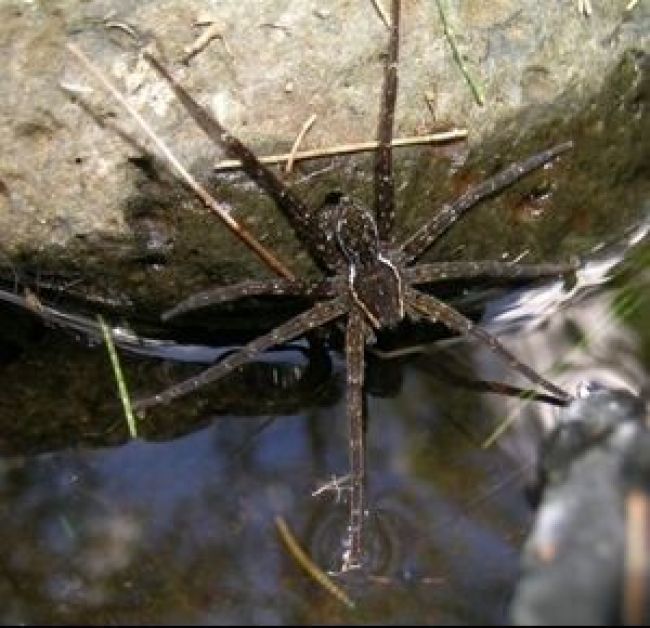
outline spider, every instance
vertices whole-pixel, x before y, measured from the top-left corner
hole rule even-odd
[[[303,296],[315,302],[311,308],[257,338],[204,371],[134,404],[139,410],[169,402],[223,377],[268,349],[304,335],[324,325],[346,317],[345,350],[347,367],[346,410],[349,423],[349,524],[344,545],[342,572],[363,567],[363,534],[365,507],[364,354],[366,345],[374,343],[377,332],[397,326],[404,318],[444,323],[451,330],[477,339],[505,358],[513,369],[566,403],[571,396],[515,357],[495,337],[444,302],[417,287],[443,280],[487,276],[514,279],[558,275],[576,266],[571,264],[516,265],[494,261],[417,263],[425,251],[471,208],[571,148],[571,141],[552,147],[508,167],[442,207],[436,215],[398,245],[391,241],[395,204],[391,146],[398,78],[397,74],[400,0],[392,0],[388,52],[385,63],[378,128],[378,146],[374,158],[374,213],[345,195],[319,212],[309,207],[207,110],[198,104],[155,57],[145,52],[146,58],[168,83],[193,120],[226,153],[239,159],[246,174],[273,199],[325,277],[317,283],[287,279],[253,280],[196,293],[163,314],[164,321],[199,308],[256,295]]]

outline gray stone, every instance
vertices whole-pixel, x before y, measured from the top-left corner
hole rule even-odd
[[[269,272],[170,174],[162,160],[147,158],[148,140],[126,113],[97,85],[65,48],[66,41],[76,42],[125,94],[199,180],[210,184],[217,199],[231,205],[235,215],[298,274],[314,270],[279,213],[240,173],[214,176],[211,167],[222,155],[193,124],[152,69],[137,55],[127,31],[132,27],[152,42],[189,91],[218,114],[223,122],[261,155],[288,149],[304,121],[312,114],[319,116],[303,145],[312,148],[374,139],[387,30],[370,3],[345,0],[268,1],[128,0],[12,0],[0,5],[0,45],[6,62],[0,74],[0,251],[8,264],[81,277],[78,289],[88,296],[158,309],[205,285],[235,281]],[[504,201],[509,210],[476,210],[444,247],[463,256],[515,256],[527,249],[534,257],[554,258],[585,249],[631,224],[643,209],[642,198],[647,198],[647,144],[638,139],[648,135],[648,46],[650,14],[643,1],[628,13],[622,0],[598,1],[589,20],[580,15],[573,1],[501,0],[487,3],[449,1],[449,17],[468,68],[485,94],[485,106],[479,106],[454,60],[434,2],[404,2],[396,134],[402,136],[456,127],[469,129],[469,159],[466,145],[395,150],[400,232],[409,231],[448,199],[498,166],[573,137],[577,150]],[[371,199],[371,160],[367,155],[306,163],[287,179],[312,203],[319,203],[334,185]],[[223,34],[183,64],[187,48],[202,32],[196,21],[220,23]],[[544,204],[545,192],[552,192],[552,207]]]
[[[522,572],[511,607],[511,618],[514,625],[575,626],[646,625],[650,608],[646,600],[625,599],[636,578],[644,577],[627,564],[631,547],[636,549],[630,529],[630,500],[642,496],[647,504],[650,475],[650,434],[645,423],[647,408],[645,402],[627,391],[599,388],[584,398],[576,399],[560,416],[559,424],[545,441],[540,462],[545,485],[532,529],[525,543],[522,555]]]

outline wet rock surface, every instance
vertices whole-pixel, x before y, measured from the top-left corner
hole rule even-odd
[[[195,289],[269,273],[152,154],[139,128],[83,70],[65,48],[66,41],[78,44],[125,93],[199,180],[298,274],[314,270],[277,209],[240,173],[214,175],[212,165],[223,155],[197,130],[164,84],[134,50],[130,29],[148,39],[186,87],[260,154],[287,151],[304,121],[313,113],[319,117],[303,144],[308,149],[374,138],[387,30],[370,3],[239,0],[207,6],[199,1],[130,2],[126,1],[6,2],[0,9],[3,57],[11,60],[0,74],[0,136],[4,149],[0,158],[0,247],[7,276],[16,268],[36,269],[74,280],[77,293],[152,314]],[[448,16],[467,66],[484,94],[485,106],[478,106],[452,55],[435,3],[407,3],[403,10],[396,134],[402,136],[466,126],[470,145],[395,150],[400,233],[409,232],[441,204],[505,164],[568,138],[575,140],[575,150],[549,169],[530,177],[491,205],[474,211],[435,254],[513,258],[527,251],[529,258],[557,259],[586,249],[636,220],[647,195],[648,133],[648,8],[641,2],[629,13],[622,2],[597,2],[590,20],[579,14],[574,2],[535,3],[531,0],[501,1],[488,4],[449,2]],[[304,162],[287,179],[310,203],[319,204],[332,189],[343,189],[363,199],[371,199],[372,163],[368,155]],[[188,59],[187,49],[210,23],[221,27],[204,49]]]

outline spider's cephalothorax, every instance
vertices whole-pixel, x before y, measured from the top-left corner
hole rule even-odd
[[[369,323],[377,330],[386,327],[393,327],[404,318],[404,305],[401,276],[395,265],[381,253],[377,225],[371,213],[364,208],[356,204],[347,197],[342,197],[339,203],[339,213],[336,223],[337,242],[348,266],[348,286],[352,300],[364,313]]]
[[[218,287],[191,296],[163,315],[164,320],[194,309],[254,295],[301,295],[314,302],[311,308],[256,339],[197,375],[136,403],[140,409],[171,401],[225,376],[269,348],[293,339],[342,317],[346,317],[346,352],[347,374],[346,407],[349,422],[350,476],[350,523],[342,569],[358,568],[363,565],[364,483],[365,478],[364,403],[364,354],[366,342],[375,335],[372,331],[394,326],[406,316],[435,323],[442,322],[452,330],[469,336],[487,345],[506,360],[513,369],[554,395],[564,404],[570,397],[566,392],[519,360],[494,337],[449,305],[417,287],[439,281],[486,276],[517,279],[562,274],[575,264],[550,264],[528,265],[489,261],[419,263],[418,258],[471,208],[536,169],[546,164],[571,147],[571,142],[558,145],[511,165],[441,208],[416,232],[397,245],[392,244],[391,233],[394,222],[394,187],[391,147],[396,91],[400,1],[392,0],[390,37],[385,66],[374,165],[374,214],[344,196],[339,197],[333,221],[326,230],[321,228],[319,214],[307,205],[271,170],[179,85],[161,63],[149,55],[148,59],[170,85],[187,111],[212,140],[231,156],[240,159],[244,170],[275,202],[316,264],[326,275],[322,281],[312,284],[293,279],[253,280],[230,286]]]

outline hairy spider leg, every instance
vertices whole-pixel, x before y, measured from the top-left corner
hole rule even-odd
[[[295,233],[307,249],[315,263],[324,271],[331,272],[335,269],[338,258],[334,243],[328,240],[325,233],[313,228],[315,213],[313,209],[309,207],[269,168],[260,162],[253,152],[243,143],[226,129],[209,111],[194,100],[190,95],[172,76],[162,63],[149,53],[144,52],[144,56],[169,85],[183,106],[196,123],[214,143],[223,148],[229,156],[239,159],[246,174],[270,196],[286,217]]]
[[[366,476],[364,411],[366,407],[364,390],[366,327],[363,310],[358,305],[352,304],[347,322],[345,347],[347,368],[346,407],[349,435],[350,477],[349,526],[346,546],[343,557],[342,571],[362,568],[363,560],[363,532],[364,528]],[[395,198],[391,143],[393,135],[398,76],[400,0],[392,0],[388,53],[385,62],[377,135],[379,145],[375,153],[374,164],[374,210],[378,239],[388,241],[392,232],[395,218]],[[349,288],[354,291],[353,274]],[[354,274],[355,268],[352,264],[349,271]]]
[[[161,317],[163,321],[167,321],[182,314],[199,309],[248,297],[269,295],[278,296],[299,296],[308,293],[308,288],[303,282],[281,278],[264,280],[248,280],[235,284],[215,287],[193,294],[173,307],[163,313]]]
[[[309,331],[327,323],[341,316],[349,310],[347,295],[326,301],[319,302],[310,309],[300,314],[266,334],[255,339],[236,352],[232,354],[195,376],[176,384],[157,394],[136,401],[134,405],[137,410],[143,410],[152,406],[168,403],[177,398],[190,393],[201,387],[224,377],[234,370],[250,361],[262,352],[272,347],[289,341]]]
[[[510,397],[525,398],[531,401],[562,407],[567,405],[566,401],[548,393],[542,393],[505,383],[500,381],[475,379],[465,376],[451,369],[449,363],[445,360],[436,361],[428,360],[419,364],[425,370],[434,375],[438,379],[459,387],[478,392],[488,392]]]
[[[400,6],[399,0],[392,0],[389,45],[384,67],[384,73],[377,134],[377,138],[379,146],[375,152],[374,165],[374,207],[379,236],[382,241],[389,240],[395,222],[395,200],[391,142],[393,137],[396,98],[398,86],[398,70]]]
[[[364,391],[366,327],[362,310],[353,304],[348,317],[346,333],[346,358],[347,366],[346,411],[348,421],[349,439],[350,474],[349,529],[343,557],[342,572],[362,567],[363,551],[363,534],[365,514],[365,450],[365,424],[364,417],[366,405]]]
[[[548,163],[560,154],[572,148],[574,143],[569,141],[538,153],[521,161],[512,164],[485,181],[470,189],[459,198],[450,204],[445,204],[435,216],[401,244],[400,248],[404,264],[410,264],[418,258],[444,233],[470,209],[486,198],[494,195],[528,174]]]
[[[579,260],[575,259],[565,263],[518,264],[488,260],[482,261],[437,262],[418,264],[408,268],[403,272],[404,279],[407,284],[414,285],[427,284],[456,279],[469,279],[479,277],[485,277],[515,279],[524,279],[556,276],[577,270],[579,266]]]
[[[468,335],[475,338],[503,357],[513,369],[517,370],[531,382],[544,388],[563,401],[568,403],[573,397],[562,389],[545,378],[520,360],[513,354],[494,336],[476,325],[469,319],[448,305],[432,296],[424,294],[409,287],[405,292],[405,297],[409,306],[430,321],[434,323],[440,321],[450,329],[464,335]]]

